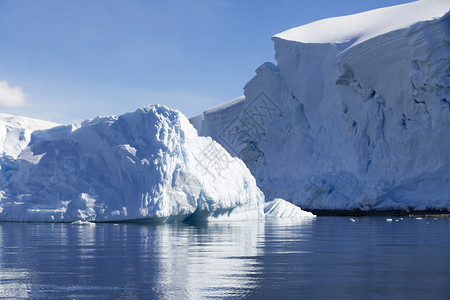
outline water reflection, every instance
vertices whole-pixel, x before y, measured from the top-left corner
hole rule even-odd
[[[95,296],[110,297],[183,298],[194,299],[204,297],[243,297],[257,287],[261,269],[258,258],[263,255],[260,245],[264,243],[264,222],[246,222],[244,223],[229,223],[192,225],[180,224],[150,225],[126,224],[98,224],[94,226],[77,226],[66,224],[0,223],[0,265],[1,295],[9,297],[80,297]]]
[[[29,275],[28,270],[16,268],[13,263],[12,265],[8,260],[9,253],[17,251],[17,246],[8,246],[0,248],[0,294],[2,298],[25,298],[29,297],[30,284],[24,281]],[[0,226],[0,241],[4,241],[5,239],[2,226]]]
[[[258,276],[261,272],[261,266],[258,260],[259,256],[263,255],[262,248],[258,247],[258,243],[264,243],[264,222],[248,222],[244,223],[216,224],[184,228],[169,226],[161,226],[157,228],[157,234],[160,238],[159,262],[160,266],[159,278],[156,286],[163,296],[174,299],[180,299],[184,298],[195,299],[202,297],[215,297],[226,298],[244,296],[250,292],[258,286]]]
[[[409,219],[388,221],[382,218],[361,218],[353,222],[347,218],[319,218],[315,220],[301,222],[269,220],[262,222],[225,223],[189,225],[183,224],[150,225],[134,224],[98,224],[94,226],[75,226],[67,224],[0,223],[0,297],[13,298],[129,298],[164,299],[233,298],[269,299],[288,298],[341,298],[345,299],[378,298],[417,298],[450,299],[450,240],[446,238],[450,229],[450,219],[424,220]]]
[[[259,288],[250,298],[255,299],[276,299],[281,295],[292,298],[335,299],[360,299],[364,298],[383,299],[450,299],[450,240],[446,238],[450,229],[450,219],[442,219],[423,221],[407,218],[397,221],[387,222],[385,218],[359,218],[354,223],[348,218],[332,218],[320,218],[308,225],[298,226],[276,226],[266,223],[265,234],[264,255],[261,263],[264,269]]]

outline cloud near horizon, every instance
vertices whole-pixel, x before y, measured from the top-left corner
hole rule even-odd
[[[15,107],[19,107],[24,106],[26,105],[25,96],[25,95],[22,88],[17,86],[15,87],[10,87],[7,82],[8,81],[1,81],[0,79],[0,106]]]

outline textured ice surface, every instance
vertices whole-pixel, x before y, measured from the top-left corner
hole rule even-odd
[[[21,221],[61,221],[70,222],[78,220],[89,221],[139,220],[148,221],[184,220],[188,217],[201,220],[219,220],[254,219],[264,217],[264,196],[257,186],[254,178],[241,160],[230,156],[219,144],[206,137],[199,137],[196,130],[180,112],[157,105],[140,108],[134,112],[119,116],[101,117],[76,125],[60,126],[48,130],[36,131],[32,134],[30,143],[17,158],[5,157],[2,162],[2,171],[5,181],[0,192],[0,220]]]
[[[10,156],[16,158],[20,153],[28,144],[30,140],[31,134],[33,131],[51,128],[60,125],[55,123],[29,118],[0,113],[0,157],[5,156]]]
[[[406,4],[383,8],[373,10],[348,16],[325,19],[287,30],[274,36],[280,39],[312,44],[320,43],[341,44],[348,43],[352,46],[381,35],[409,27],[419,22],[436,19],[442,17],[449,9],[449,4],[448,0],[423,0]]]
[[[355,15],[319,21],[289,30],[273,37],[277,66],[267,62],[258,68],[255,76],[244,88],[245,99],[217,110],[207,111],[193,122],[201,134],[211,136],[234,155],[240,157],[248,166],[267,199],[282,198],[307,209],[365,210],[414,209],[450,209],[450,1],[429,0],[381,9]]]
[[[280,198],[278,198],[271,201],[265,203],[264,211],[266,218],[315,218],[315,215],[309,212],[304,211],[299,207],[295,205]]]

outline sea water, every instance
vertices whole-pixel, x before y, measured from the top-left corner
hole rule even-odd
[[[301,221],[289,220],[270,220],[255,222],[209,223],[193,224],[105,224],[87,225],[28,223],[0,223],[0,298],[69,298],[186,299],[212,298],[289,299],[325,298],[332,299],[425,299],[450,299],[450,218],[394,218],[372,217],[357,218],[339,217],[319,217],[314,220]]]

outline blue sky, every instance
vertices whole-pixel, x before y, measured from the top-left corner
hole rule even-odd
[[[148,104],[158,103],[179,109],[189,117],[199,114],[207,108],[242,95],[243,86],[254,76],[254,70],[265,61],[275,61],[271,36],[287,29],[325,18],[356,13],[381,7],[411,2],[398,0],[281,0],[275,1],[239,0],[160,0],[0,0],[0,112],[22,115],[64,123],[79,121],[99,115],[120,114]]]

